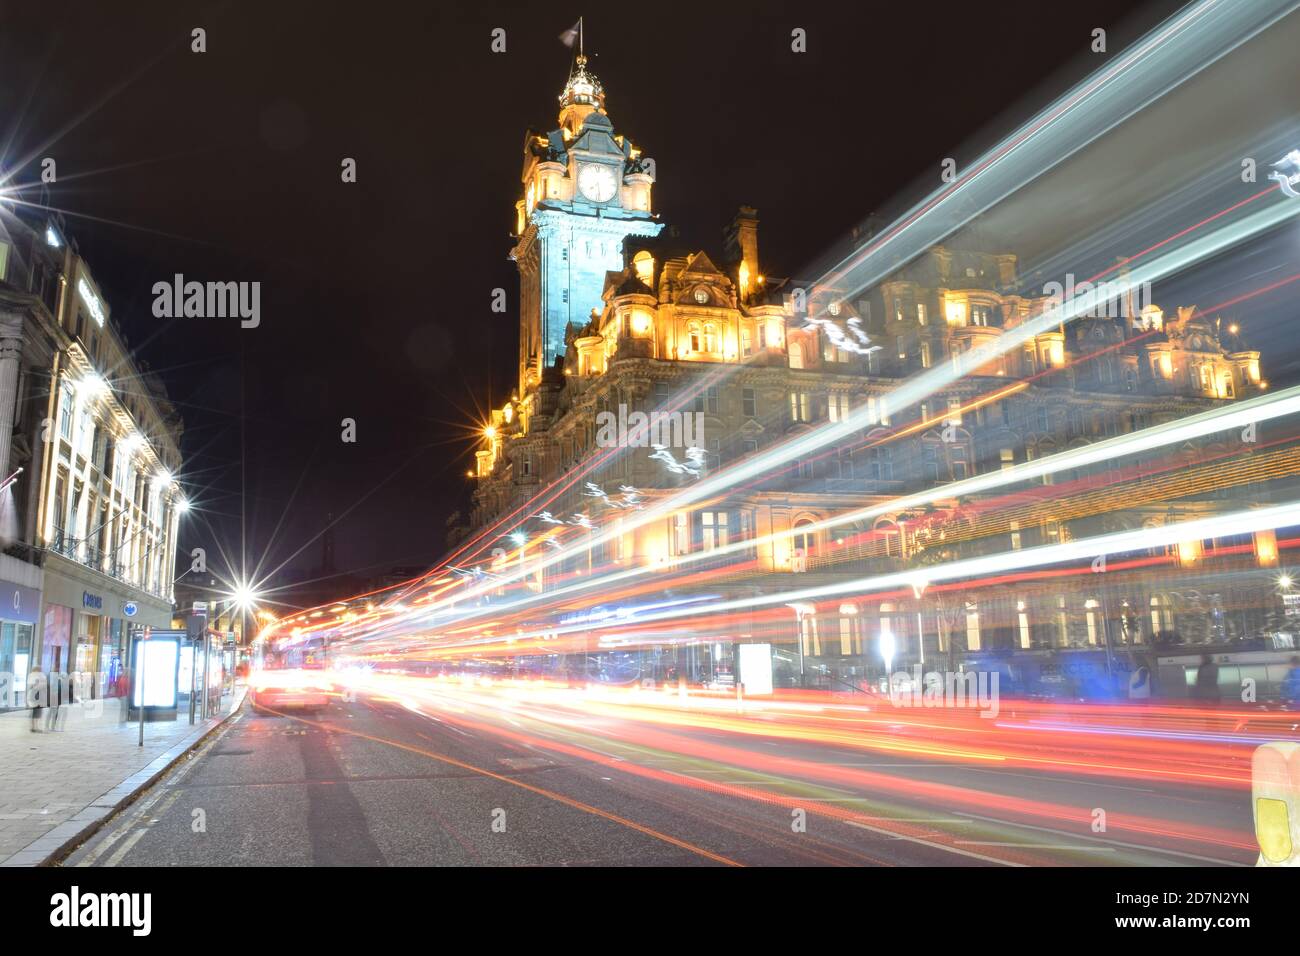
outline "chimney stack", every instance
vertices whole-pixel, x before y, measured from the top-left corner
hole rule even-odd
[[[758,226],[757,209],[749,206],[741,206],[737,214],[728,228],[724,231],[724,254],[730,263],[743,263],[749,286],[747,291],[755,289],[760,274],[758,254]]]

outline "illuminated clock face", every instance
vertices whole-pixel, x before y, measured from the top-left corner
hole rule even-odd
[[[697,303],[706,304],[709,300],[709,292],[703,287],[697,287],[694,291],[694,298]]]
[[[597,164],[588,164],[581,167],[578,174],[578,186],[583,196],[594,202],[606,202],[613,197],[617,189],[617,182],[613,172],[610,167]]]

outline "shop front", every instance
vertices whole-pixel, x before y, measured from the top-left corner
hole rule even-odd
[[[41,660],[47,673],[78,674],[77,691],[100,699],[125,696],[129,688],[130,649],[132,638],[146,627],[167,628],[171,617],[170,603],[59,556],[50,555],[46,565]]]
[[[0,675],[7,675],[10,692],[5,700],[0,700],[0,709],[11,707],[25,707],[28,676],[37,663],[37,630],[40,620],[42,574],[39,568],[18,562],[6,555],[0,555],[5,561],[0,567],[0,632]],[[9,578],[21,578],[17,582]]]

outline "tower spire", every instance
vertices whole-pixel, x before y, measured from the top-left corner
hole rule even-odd
[[[559,98],[561,106],[560,124],[574,136],[578,133],[586,116],[594,111],[605,112],[604,90],[597,78],[587,70],[587,58],[585,54],[585,20],[580,16],[578,23],[561,39],[566,39],[571,48],[576,38],[577,50],[567,83]]]

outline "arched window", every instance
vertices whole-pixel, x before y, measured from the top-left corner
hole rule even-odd
[[[714,353],[718,351],[717,346],[717,337],[716,326],[712,323],[706,323],[704,326],[704,332],[703,341],[704,351],[708,353]]]
[[[791,342],[789,346],[789,366],[793,369],[804,369],[804,357],[802,345],[798,342]]]
[[[881,549],[884,555],[894,557],[902,556],[902,547],[900,530],[897,524],[891,520],[883,519],[875,525],[874,529],[881,544]]]
[[[810,519],[804,518],[794,522],[792,544],[795,570],[806,570],[806,560],[816,552],[816,532],[812,530],[813,523]]]
[[[689,338],[689,351],[697,353],[701,351],[701,331],[699,323],[693,322],[688,326]]]

